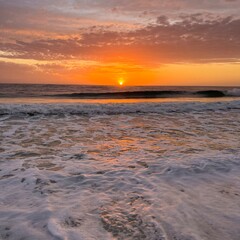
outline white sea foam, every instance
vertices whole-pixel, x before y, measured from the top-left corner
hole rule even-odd
[[[213,111],[234,109],[239,110],[240,108],[240,103],[240,100],[231,101],[203,102],[193,102],[157,103],[119,103],[99,104],[95,103],[89,104],[84,103],[78,104],[4,104],[0,105],[0,116],[11,115],[27,115],[31,116],[44,115],[55,115],[59,116],[70,115],[77,115],[92,114],[96,115],[103,114],[117,114],[140,113],[171,113],[192,112]]]
[[[0,109],[1,115],[0,126],[0,239],[16,240],[25,239],[76,240],[144,239],[155,240],[164,239],[198,240],[202,239],[221,240],[229,239],[238,240],[240,236],[239,224],[240,216],[239,200],[240,196],[240,116],[239,101],[206,103],[202,102],[174,103],[104,104],[31,104],[27,105],[1,104]]]
[[[65,235],[64,232],[63,232],[61,227],[57,221],[58,220],[51,218],[53,219],[50,219],[47,225],[47,227],[51,235],[56,238],[60,240],[67,240],[67,237],[63,236]]]
[[[233,88],[235,89],[228,90],[226,91],[226,95],[229,96],[234,96],[239,97],[240,95],[240,89],[238,88]]]

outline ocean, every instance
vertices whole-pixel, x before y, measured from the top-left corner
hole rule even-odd
[[[0,239],[15,240],[41,240],[45,239],[56,240],[130,240],[134,239],[163,240],[240,240],[240,87],[122,87],[100,86],[48,85],[22,85],[0,84]]]

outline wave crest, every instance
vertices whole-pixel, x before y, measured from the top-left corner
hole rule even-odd
[[[228,90],[226,93],[227,96],[231,96],[240,97],[240,89],[239,88],[235,88],[235,89]]]
[[[116,92],[104,92],[98,93],[94,92],[90,93],[78,93],[62,94],[52,95],[50,96],[59,97],[69,98],[90,99],[129,99],[150,98],[163,98],[184,97],[205,97],[210,98],[223,97],[227,95],[222,91],[218,90],[205,90],[203,91],[199,91],[195,92],[189,91],[138,91]]]
[[[106,114],[110,115],[113,114],[148,113],[155,113],[159,114],[172,113],[202,112],[211,111],[217,111],[238,110],[239,112],[240,106],[240,100],[234,100],[236,101],[216,102],[192,102],[158,103],[113,103],[103,104],[97,103],[87,104],[83,103],[79,104],[6,104],[0,105],[0,116],[13,115],[25,116],[29,116],[46,115],[44,116],[53,115],[59,116],[76,115],[87,115],[85,114],[96,115]]]

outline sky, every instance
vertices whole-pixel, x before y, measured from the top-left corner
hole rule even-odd
[[[36,83],[59,84],[85,84],[114,85],[121,81],[128,85],[209,86],[240,86],[240,0],[107,0],[0,0],[0,83]]]

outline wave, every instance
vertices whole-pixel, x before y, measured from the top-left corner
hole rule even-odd
[[[219,90],[213,90],[191,91],[138,91],[116,92],[106,92],[98,93],[94,92],[90,93],[77,93],[63,94],[49,95],[47,96],[56,97],[72,98],[87,99],[128,99],[149,98],[161,98],[182,97],[199,97],[214,98],[231,96],[234,97],[240,97],[240,89],[234,89],[230,90],[223,91]]]
[[[226,96],[233,96],[240,97],[240,89],[238,88],[233,88],[235,89],[228,90],[225,92]]]
[[[0,117],[11,115],[28,116],[33,117],[31,116],[43,115],[47,116],[52,115],[60,116],[77,115],[101,115],[105,114],[110,115],[119,114],[123,114],[138,113],[136,114],[153,113],[161,114],[170,113],[190,113],[203,112],[210,111],[208,112],[223,111],[235,111],[235,110],[239,112],[240,108],[240,100],[236,100],[232,101],[212,102],[188,102],[158,103],[154,102],[148,103],[111,103],[103,104],[99,103],[63,104],[4,104],[0,105]]]
[[[163,170],[160,175],[167,176],[165,175],[169,175],[172,177],[177,177],[193,175],[198,174],[202,174],[225,173],[229,172],[233,169],[239,169],[240,166],[239,157],[235,157],[231,156],[231,159],[229,159],[223,158],[224,155],[220,155],[212,159],[198,159],[198,162],[192,163],[188,165],[175,165],[169,166],[164,169]]]

